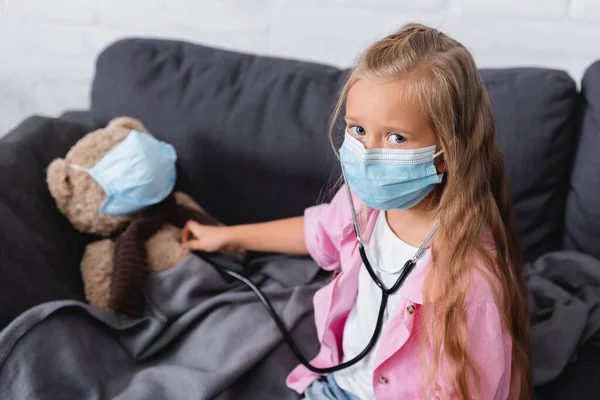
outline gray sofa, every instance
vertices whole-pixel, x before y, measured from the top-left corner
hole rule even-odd
[[[141,119],[154,135],[173,144],[178,152],[178,188],[189,192],[203,207],[228,225],[299,215],[305,207],[327,199],[326,184],[336,177],[337,163],[328,142],[326,127],[336,95],[348,71],[318,64],[236,53],[177,41],[138,39],[125,39],[110,46],[99,55],[91,95],[91,110],[68,112],[59,119],[32,116],[0,140],[0,272],[0,330],[31,306],[55,299],[83,299],[78,266],[85,243],[92,239],[75,231],[56,209],[45,185],[45,169],[52,159],[63,155],[75,141],[92,128],[105,125],[113,116],[128,115]],[[511,182],[525,259],[530,263],[551,252],[572,250],[600,258],[600,121],[600,61],[589,67],[578,90],[576,83],[563,71],[535,68],[481,70],[495,113],[497,134]],[[559,378],[536,389],[540,399],[596,399],[600,390],[600,352],[594,339],[583,344]]]

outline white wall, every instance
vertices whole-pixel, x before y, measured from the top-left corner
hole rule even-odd
[[[600,59],[600,0],[0,0],[0,136],[25,117],[33,113],[56,115],[66,109],[87,107],[89,90],[96,54],[115,39],[125,36],[152,36],[178,38],[237,50],[312,60],[347,67],[360,50],[370,42],[408,21],[418,21],[436,26],[463,42],[474,54],[480,66],[486,67],[534,65],[565,69],[576,79],[580,78],[584,70],[593,60]]]

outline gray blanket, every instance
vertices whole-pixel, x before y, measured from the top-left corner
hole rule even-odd
[[[31,309],[12,322],[0,335],[0,399],[127,399],[220,399],[298,399],[298,395],[285,387],[285,376],[298,363],[282,341],[279,331],[253,292],[237,281],[229,282],[208,264],[216,263],[239,270],[240,266],[223,256],[212,256],[206,260],[191,256],[174,269],[152,275],[145,289],[147,304],[143,318],[134,321],[101,312],[85,304],[73,301],[61,301],[46,303]],[[272,257],[262,261],[260,272],[253,275],[253,281],[264,291],[306,355],[313,356],[317,351],[312,309],[313,294],[320,284],[314,279],[318,270],[315,263],[307,259],[286,257]]]
[[[24,313],[0,334],[0,399],[166,399],[170,400],[207,399],[298,399],[298,395],[285,387],[285,377],[297,363],[262,305],[247,287],[237,281],[229,282],[210,266],[215,263],[239,270],[237,263],[222,256],[213,256],[206,260],[191,256],[174,269],[152,275],[146,287],[147,305],[142,319],[133,321],[98,311],[83,303],[68,301],[45,303]],[[560,252],[547,255],[527,266],[532,314],[533,379],[536,386],[555,379],[573,358],[582,345],[598,340],[600,329],[600,261],[578,253]],[[309,358],[317,352],[317,346],[312,311],[312,296],[321,284],[315,277],[319,268],[311,261],[303,258],[273,257],[262,260],[253,279],[269,298],[290,329],[304,354]]]
[[[600,332],[600,261],[592,257],[580,253],[563,251],[547,254],[528,266],[529,301],[532,314],[532,337],[533,383],[538,386],[557,378],[569,363],[576,360],[577,351],[584,345],[597,345]]]

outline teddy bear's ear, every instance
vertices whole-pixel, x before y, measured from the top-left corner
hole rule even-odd
[[[122,116],[124,117],[119,117],[112,119],[109,123],[107,127],[113,127],[118,126],[130,129],[134,129],[141,132],[148,133],[148,131],[142,123],[138,120],[134,118],[130,117]]]
[[[59,158],[52,161],[47,170],[47,182],[49,190],[52,196],[56,201],[58,208],[62,210],[65,208],[72,195],[72,186],[69,180],[68,165],[64,159]]]

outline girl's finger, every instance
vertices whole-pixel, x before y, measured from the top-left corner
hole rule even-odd
[[[183,228],[181,234],[181,242],[184,243],[188,240],[188,234],[187,223]]]
[[[184,243],[192,239],[192,235],[189,228],[189,222],[183,227],[181,235],[182,243]]]
[[[191,219],[188,223],[188,226],[189,230],[195,237],[199,237],[201,234],[201,233],[203,226],[197,222],[192,220]]]
[[[184,249],[193,250],[191,251],[198,250],[202,250],[201,242],[198,240],[190,240],[183,243],[182,242],[182,246]]]
[[[200,229],[200,225],[196,222],[192,220],[191,220],[186,223],[182,232],[182,241],[188,241],[194,238],[195,236],[195,238],[199,237],[200,232],[199,231]]]

